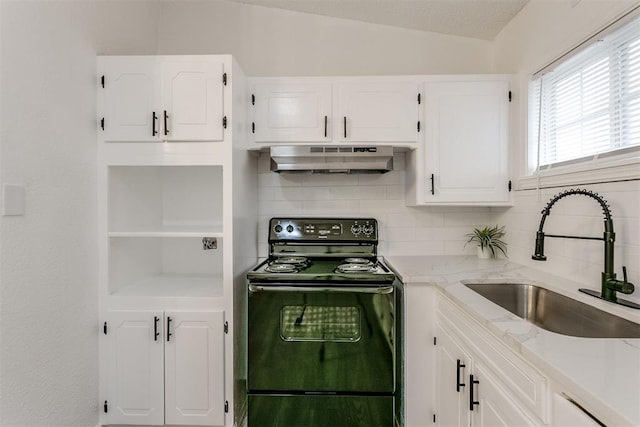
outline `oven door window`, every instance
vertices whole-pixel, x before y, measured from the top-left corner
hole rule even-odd
[[[378,292],[367,287],[357,292],[353,286],[340,288],[319,290],[289,286],[264,286],[259,289],[250,287],[248,297],[248,314],[247,385],[250,392],[272,392],[293,393],[304,392],[389,393],[395,390],[395,330],[393,321],[395,309],[395,293]]]
[[[300,305],[289,305],[281,308],[280,325],[280,336],[284,341],[347,342],[358,342],[361,337],[361,321],[360,310],[354,306],[322,306]]]

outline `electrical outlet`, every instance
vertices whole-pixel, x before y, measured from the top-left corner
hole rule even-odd
[[[202,241],[203,250],[208,250],[217,249],[217,238],[209,237],[204,237],[203,236]]]

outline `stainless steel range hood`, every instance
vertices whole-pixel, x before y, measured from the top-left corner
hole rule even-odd
[[[384,173],[393,170],[393,147],[387,146],[274,146],[270,148],[271,164],[271,171],[277,172],[318,173]]]

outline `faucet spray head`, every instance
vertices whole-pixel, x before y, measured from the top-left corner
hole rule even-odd
[[[540,231],[538,231],[536,235],[535,252],[532,256],[532,259],[538,261],[545,261],[548,259],[547,258],[544,254],[544,236],[545,238],[544,232]]]

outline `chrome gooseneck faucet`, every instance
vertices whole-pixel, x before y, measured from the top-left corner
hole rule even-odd
[[[626,294],[630,294],[634,292],[634,285],[627,280],[626,266],[622,266],[623,274],[623,280],[617,280],[614,270],[614,248],[615,236],[612,218],[608,203],[598,194],[588,190],[580,189],[572,189],[561,192],[550,200],[542,211],[542,216],[536,237],[535,252],[532,256],[532,260],[543,261],[547,259],[544,253],[544,237],[565,238],[595,240],[604,240],[604,269],[601,280],[601,293],[590,289],[578,289],[582,292],[605,300],[611,302],[638,309],[640,309],[640,305],[633,302],[617,298],[617,291]],[[545,221],[553,205],[561,199],[573,195],[583,195],[591,198],[597,201],[600,205],[604,214],[604,233],[602,238],[598,237],[591,237],[545,234],[543,231]]]

